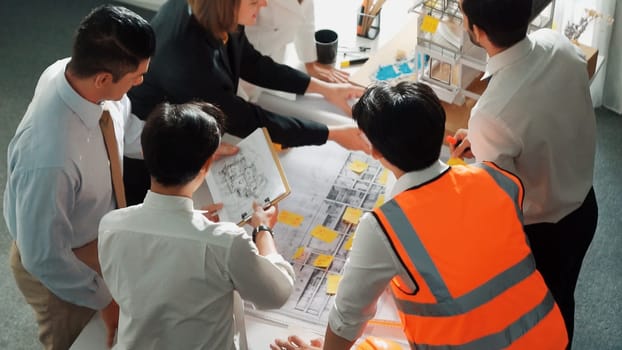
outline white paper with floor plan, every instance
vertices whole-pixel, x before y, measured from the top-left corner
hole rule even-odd
[[[393,177],[379,163],[363,153],[347,151],[332,143],[317,147],[300,147],[281,153],[280,158],[292,188],[292,193],[279,204],[279,222],[274,228],[277,247],[284,258],[292,263],[296,274],[295,289],[287,303],[280,310],[262,311],[250,310],[251,314],[284,326],[290,324],[290,317],[309,324],[323,334],[334,297],[326,292],[336,288],[349,252],[358,217],[384,201],[385,184]],[[397,319],[392,305],[385,309],[380,301],[376,318]]]
[[[206,178],[207,184],[214,202],[224,204],[223,208],[219,213],[220,220],[240,223],[249,219],[253,211],[252,206],[253,200],[265,206],[278,202],[290,193],[289,185],[282,168],[279,159],[274,150],[269,135],[265,129],[257,129],[237,144],[239,151],[236,155],[221,158],[213,163]]]

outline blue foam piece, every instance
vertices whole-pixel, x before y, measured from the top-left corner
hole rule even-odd
[[[408,62],[404,62],[400,64],[399,63],[398,69],[401,74],[402,75],[411,74],[413,71]]]
[[[380,66],[376,74],[376,79],[379,81],[383,81],[393,79],[399,76],[400,74],[395,70],[393,65],[386,65],[384,66]]]

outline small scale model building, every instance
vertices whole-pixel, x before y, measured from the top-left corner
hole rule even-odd
[[[487,56],[485,51],[471,42],[467,32],[463,29],[462,18],[458,0],[428,0],[426,1],[416,1],[410,11],[418,13],[418,33],[414,56],[416,79],[430,85],[440,99],[448,103],[461,105],[465,102],[465,98],[478,99],[480,95],[476,89],[470,89],[471,85],[482,77],[486,64]],[[551,0],[533,0],[533,21],[529,30],[550,26],[554,4]]]

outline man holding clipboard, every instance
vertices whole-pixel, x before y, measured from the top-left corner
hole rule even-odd
[[[151,176],[151,188],[142,204],[111,212],[102,219],[99,229],[99,256],[103,276],[114,299],[118,301],[120,312],[118,343],[119,347],[136,349],[169,348],[193,348],[236,349],[245,348],[245,336],[241,316],[240,303],[236,293],[259,308],[278,308],[284,304],[293,290],[294,271],[291,266],[276,250],[271,229],[277,219],[277,211],[274,206],[264,209],[255,202],[250,222],[255,228],[251,237],[235,223],[210,221],[202,211],[194,210],[192,195],[202,184],[220,143],[222,112],[209,103],[190,103],[179,105],[163,104],[157,107],[147,120],[141,139],[145,162]]]

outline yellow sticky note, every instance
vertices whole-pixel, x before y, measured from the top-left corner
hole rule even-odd
[[[383,169],[381,173],[378,178],[378,183],[382,185],[386,185],[388,178],[388,171],[387,169]]]
[[[450,157],[447,162],[447,165],[451,166],[460,165],[467,165],[465,161],[463,159],[455,157]]]
[[[346,251],[350,251],[352,247],[354,235],[351,235],[345,243],[344,242],[343,249],[345,249]]]
[[[286,210],[281,210],[283,211],[279,211],[278,218],[278,222],[281,223],[294,227],[299,227],[302,223],[304,219],[304,217],[303,216]]]
[[[385,200],[384,194],[380,194],[375,204],[374,203],[374,208],[376,208],[384,204]]]
[[[430,15],[426,15],[423,20],[421,26],[421,30],[427,32],[431,33],[435,33],[437,29],[439,23],[439,19],[431,16]]]
[[[329,274],[327,277],[327,289],[326,293],[329,294],[336,294],[338,287],[339,284],[342,277],[341,275],[333,274]]]
[[[355,160],[349,164],[349,169],[358,174],[360,174],[364,172],[368,167],[368,165],[367,163],[360,160]]]
[[[336,231],[332,230],[327,227],[320,225],[319,225],[312,229],[312,230],[310,234],[314,237],[325,242],[330,243],[335,240],[338,236],[338,234]]]
[[[359,220],[363,213],[362,209],[347,207],[342,218],[343,221],[350,223],[355,225],[358,224]]]
[[[315,260],[314,259],[313,265],[317,267],[326,268],[330,265],[333,259],[333,257],[329,255],[321,254],[320,255],[319,254]]]
[[[300,246],[301,247],[298,247],[296,251],[292,257],[293,260],[295,260],[301,257],[304,253],[304,247]]]

